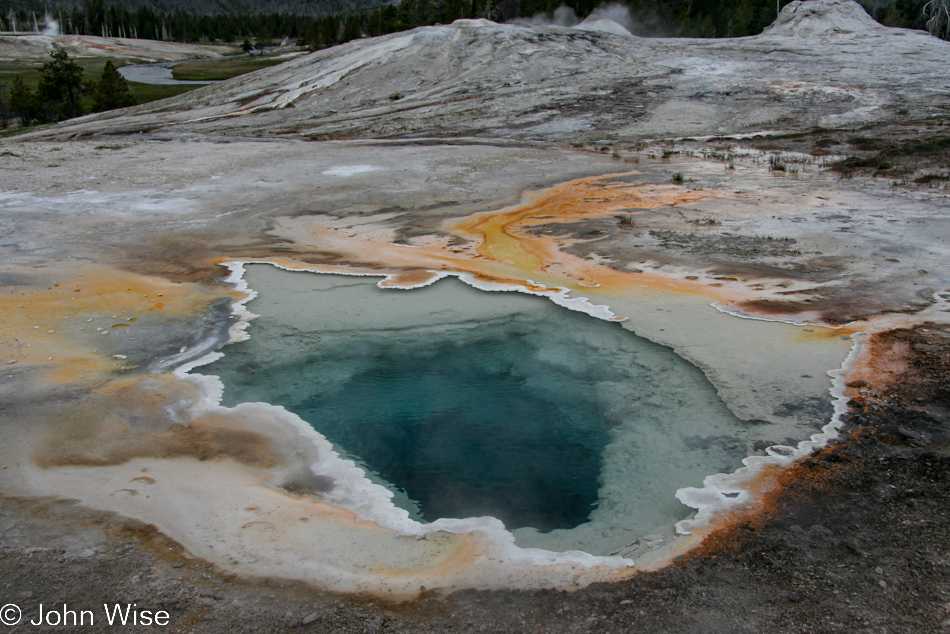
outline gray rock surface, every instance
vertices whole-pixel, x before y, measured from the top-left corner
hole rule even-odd
[[[738,134],[768,130],[792,131],[866,123],[893,117],[927,117],[945,112],[950,100],[943,87],[950,60],[950,44],[921,32],[887,28],[876,23],[852,0],[826,0],[789,5],[775,25],[758,36],[727,40],[649,39],[562,27],[520,26],[468,21],[355,41],[154,105],[86,118],[33,136],[62,138],[74,135],[129,133],[143,130],[297,137],[320,140],[377,137],[497,137],[556,144]]]

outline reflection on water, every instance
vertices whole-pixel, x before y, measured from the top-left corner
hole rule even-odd
[[[443,517],[496,516],[514,531],[519,544],[561,550],[578,548],[598,555],[613,552],[655,528],[682,519],[688,511],[672,495],[678,487],[700,485],[704,475],[737,468],[748,451],[751,428],[728,411],[702,373],[670,350],[633,335],[620,326],[561,308],[545,299],[513,293],[490,293],[472,289],[452,278],[412,291],[378,290],[375,278],[356,278],[283,271],[267,265],[249,265],[246,280],[261,295],[247,307],[262,316],[250,324],[250,340],[224,348],[225,357],[200,371],[221,376],[226,386],[224,405],[256,400],[283,405],[309,422],[343,453],[365,465],[371,477],[398,493],[393,501],[424,521]]]

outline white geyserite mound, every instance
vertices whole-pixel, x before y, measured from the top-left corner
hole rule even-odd
[[[775,22],[763,31],[763,35],[802,38],[833,34],[862,33],[873,31],[891,32],[893,30],[878,23],[857,3],[852,0],[810,0],[793,2],[784,7]]]

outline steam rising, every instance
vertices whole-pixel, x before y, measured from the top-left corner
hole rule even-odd
[[[60,35],[60,26],[58,21],[54,19],[48,13],[44,15],[44,27],[41,35],[54,36]]]
[[[633,33],[637,26],[630,14],[629,8],[618,3],[610,3],[605,5],[601,5],[592,12],[585,22],[596,20],[609,20],[614,22],[625,28],[629,32]]]
[[[582,22],[571,7],[562,5],[552,13],[545,12],[536,14],[530,18],[523,18],[513,22],[530,26],[556,26],[608,32],[623,35],[630,35],[637,26],[631,16],[628,8],[618,3],[610,3],[597,8]]]
[[[529,18],[520,18],[512,21],[513,23],[531,26],[550,26],[573,27],[580,23],[580,21],[572,7],[562,5],[552,13],[544,12],[538,13]]]
[[[572,8],[566,5],[562,5],[554,11],[553,18],[553,23],[560,26],[574,26],[580,21]]]

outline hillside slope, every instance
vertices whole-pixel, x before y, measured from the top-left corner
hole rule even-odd
[[[309,138],[315,139],[424,136],[486,136],[555,143],[650,138],[676,134],[692,136],[836,126],[901,114],[921,118],[950,106],[950,97],[939,89],[950,61],[950,44],[922,32],[880,27],[850,0],[823,0],[789,5],[775,25],[759,36],[729,40],[648,39],[560,27],[524,27],[468,20],[348,43],[155,105],[84,118],[38,134],[45,136],[153,131]]]

